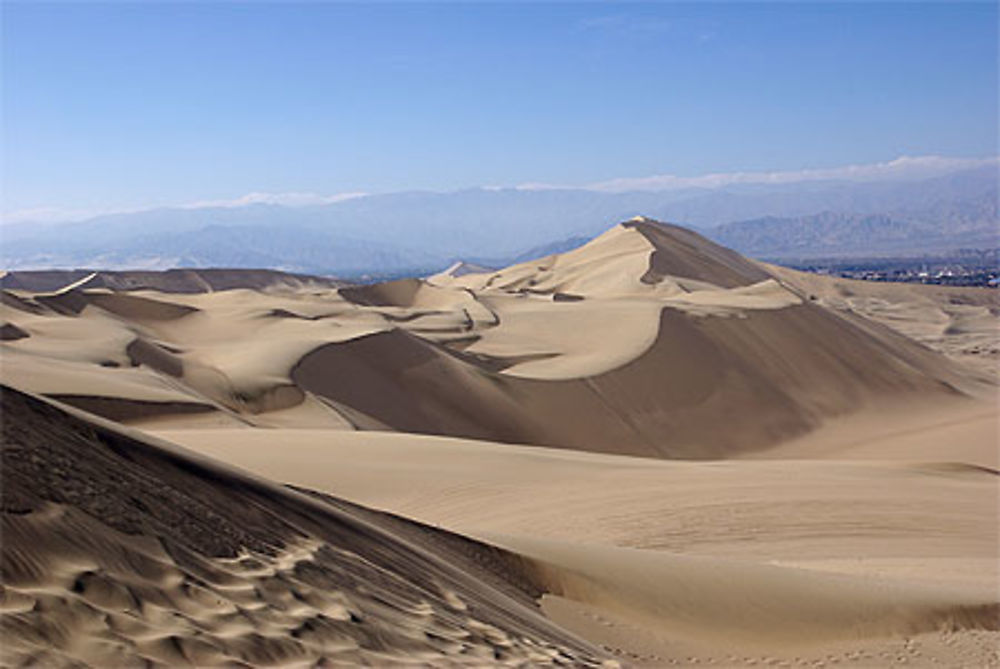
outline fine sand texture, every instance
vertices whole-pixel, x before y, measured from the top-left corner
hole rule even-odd
[[[314,666],[318,660],[333,665],[425,663],[447,666],[492,664],[597,666],[603,661],[602,652],[552,624],[534,608],[528,568],[516,557],[491,547],[324,498],[300,494],[86,416],[5,387],[3,456],[2,659],[5,664],[123,666],[145,665]]]
[[[949,436],[969,435],[959,413],[927,414],[921,426],[941,437],[936,450],[885,453],[892,436],[883,433],[867,459],[852,445],[851,459],[838,460],[832,449],[815,458],[816,444],[797,445],[808,459],[702,462],[669,462],[425,436],[334,431],[282,431],[176,430],[159,434],[199,451],[300,486],[326,491],[502,546],[545,565],[543,607],[560,622],[636,662],[708,660],[725,666],[794,660],[882,666],[904,656],[909,663],[984,666],[996,663],[998,584],[997,474],[993,468],[950,459]],[[970,459],[986,460],[997,443],[994,433],[976,432]],[[860,420],[851,436],[840,424],[831,428],[844,439],[863,438],[866,425]],[[833,438],[822,431],[815,438],[826,449]]]
[[[683,228],[639,218],[619,224],[578,249],[498,270],[458,264],[434,276],[358,286],[271,271],[14,272],[0,280],[0,378],[3,382],[3,510],[0,663],[13,666],[276,666],[627,665],[1000,667],[1000,498],[997,365],[1000,325],[997,290],[866,283],[811,275],[746,259]]]

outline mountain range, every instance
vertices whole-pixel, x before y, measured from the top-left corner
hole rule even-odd
[[[605,228],[608,222],[643,215],[680,223],[740,252],[769,260],[842,256],[917,255],[961,248],[993,248],[998,245],[997,166],[993,164],[923,179],[868,181],[832,180],[774,184],[732,184],[715,188],[689,187],[671,190],[611,192],[564,188],[473,189],[444,193],[412,192],[371,195],[311,206],[256,203],[247,205],[168,208],[104,215],[73,223],[17,223],[0,227],[0,266],[9,269],[92,267],[106,269],[188,267],[259,267],[320,274],[356,275],[366,272],[384,274],[437,270],[459,259],[497,266],[571,248]]]

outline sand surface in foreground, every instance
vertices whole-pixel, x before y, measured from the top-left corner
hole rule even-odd
[[[277,666],[290,667],[428,664],[439,666],[598,666],[607,658],[601,651],[552,624],[533,607],[531,577],[521,559],[477,542],[324,497],[298,493],[114,424],[4,387],[2,464],[4,473],[0,606],[0,662],[5,666]]]
[[[998,476],[988,468],[996,449],[996,411],[992,402],[925,409],[918,420],[900,410],[858,417],[848,430],[840,423],[754,459],[711,462],[669,462],[425,436],[359,432],[184,430],[160,432],[160,436],[273,478],[324,491],[498,544],[550,566],[554,592],[543,600],[543,608],[559,622],[618,651],[629,660],[654,664],[696,657],[724,665],[802,659],[869,666],[897,662],[933,665],[935,659],[985,665],[994,661],[995,632],[941,633],[954,623],[933,617],[958,605],[995,615],[996,611],[976,608],[995,601],[998,590]],[[910,450],[912,430],[933,436]],[[895,431],[884,417],[897,416]]]

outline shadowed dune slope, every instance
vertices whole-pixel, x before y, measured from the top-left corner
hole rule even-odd
[[[0,327],[0,341],[12,341],[29,337],[29,334],[14,324],[8,323],[3,323]]]
[[[399,329],[325,346],[305,356],[292,372],[293,381],[304,389],[352,408],[396,430],[660,457],[707,458],[764,447],[811,430],[823,417],[847,413],[863,406],[866,400],[909,393],[955,396],[960,379],[941,357],[886,329],[866,331],[821,308],[806,304],[783,309],[750,312],[741,317],[697,318],[668,307],[661,312],[659,335],[651,348],[635,360],[615,370],[590,378],[556,381],[525,379],[497,373]]]
[[[693,230],[644,218],[622,224],[627,228],[635,228],[653,245],[649,269],[642,279],[646,283],[657,283],[666,276],[675,276],[702,281],[726,288],[750,285],[772,277],[760,267],[734,251],[713,243]]]
[[[866,320],[880,322],[906,336],[943,353],[950,358],[980,371],[985,378],[996,381],[1000,351],[997,334],[1000,330],[1000,291],[985,287],[963,287],[864,281],[812,274],[771,265],[766,268],[784,283],[815,303],[838,312],[855,314]]]
[[[43,310],[40,306],[18,296],[6,290],[0,290],[0,304],[10,307],[19,311],[33,314],[42,312]]]
[[[341,296],[356,304],[367,306],[391,306],[408,307],[412,306],[417,293],[421,286],[421,281],[413,278],[399,280],[368,285],[361,285],[344,287],[339,290]]]
[[[77,316],[88,306],[93,305],[124,319],[140,321],[164,321],[177,319],[196,312],[195,308],[166,301],[131,295],[126,293],[85,291],[80,287],[72,287],[55,292],[33,295],[34,303],[61,315],[70,316]]]
[[[335,288],[340,282],[325,278],[264,269],[211,269],[174,269],[163,271],[144,271],[140,270],[122,271],[60,270],[15,271],[7,272],[0,278],[0,288],[41,292],[56,291],[76,282],[86,279],[86,288],[106,288],[117,291],[152,290],[163,292],[196,294],[238,288],[264,289],[277,286],[296,287],[311,285]]]
[[[180,449],[5,387],[3,391],[3,532],[0,613],[4,642],[0,659],[5,665],[86,663],[94,666],[227,664],[241,666],[316,662],[385,664],[404,659],[444,666],[484,663],[596,665],[600,652],[551,624],[533,608],[527,568],[520,559],[497,549],[328,498],[322,499],[278,487]]]

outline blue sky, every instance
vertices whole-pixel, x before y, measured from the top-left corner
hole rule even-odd
[[[792,4],[272,4],[51,4],[5,3],[3,7],[3,211],[43,208],[96,211],[238,197],[249,192],[376,192],[528,183],[588,184],[622,177],[758,170],[794,170],[886,161],[902,155],[989,156],[998,153],[997,7],[994,3]]]

